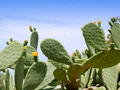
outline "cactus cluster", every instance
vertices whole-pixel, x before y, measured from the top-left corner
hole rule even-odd
[[[98,24],[94,23],[96,22],[86,24],[82,29],[83,35],[85,39],[86,44],[88,48],[82,53],[81,54],[77,48],[74,53],[70,56],[61,43],[54,39],[48,38],[43,40],[40,44],[40,48],[43,53],[48,59],[46,62],[40,61],[39,57],[38,56],[38,38],[39,36],[37,30],[31,26],[29,28],[31,32],[30,43],[30,45],[28,45],[28,40],[24,40],[24,43],[22,44],[19,42],[10,38],[10,42],[6,41],[7,47],[3,49],[0,53],[0,70],[2,73],[0,76],[0,90],[117,90],[120,86],[120,77],[119,75],[120,73],[118,69],[118,65],[117,65],[120,61],[120,37],[119,39],[120,31],[120,25],[117,19],[118,18],[113,17],[109,23],[109,24],[111,28],[108,30],[110,33],[108,36],[108,40],[105,39],[105,36],[104,31],[101,27],[101,21],[98,21]],[[15,72],[15,76],[13,80],[13,77],[9,71],[9,69],[13,69]]]

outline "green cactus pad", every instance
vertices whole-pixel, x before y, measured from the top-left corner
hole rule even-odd
[[[114,66],[109,68],[103,69],[102,70],[102,79],[105,85],[108,89],[109,90],[117,90],[117,86],[118,74],[118,66],[116,65]]]
[[[87,43],[88,44],[95,48],[99,50],[106,50],[107,44],[106,46],[105,36],[103,30],[95,24],[94,23],[90,23],[86,25],[82,28],[83,34],[83,35]]]
[[[0,64],[0,70],[3,69],[5,69],[15,64],[21,57],[23,53],[24,49],[23,50],[23,45],[17,42],[13,42],[9,45],[4,49],[2,49],[4,50],[0,52],[0,62],[3,62],[1,63]]]
[[[42,51],[45,55],[46,56],[49,58],[47,59],[51,59],[58,62],[67,64],[71,64],[70,56],[69,56],[67,52],[61,44],[61,42],[60,44],[57,40],[51,39],[46,39],[42,41],[40,46]]]
[[[31,66],[34,62],[34,58],[32,54],[32,52],[33,52],[37,51],[31,46],[27,46],[26,51],[26,57],[22,58],[24,59],[24,65],[27,66]]]
[[[47,71],[47,67],[45,63],[43,62],[36,62],[38,63],[33,63],[31,67],[29,69],[26,75],[24,83],[23,90],[33,90],[37,87],[39,86],[37,85],[41,85],[40,84],[44,79]]]
[[[9,70],[7,70],[5,74],[5,85],[6,89],[4,90],[14,90],[14,81],[11,74],[10,75]]]
[[[94,68],[99,68],[99,69],[111,67],[119,63],[120,61],[120,56],[119,58],[120,54],[120,50],[113,50],[109,51],[105,51],[99,52],[99,53],[95,55],[90,58],[89,59],[89,60],[85,62],[82,66],[78,65],[71,65],[68,71],[68,75],[71,81],[73,81],[78,78],[78,76],[82,74],[84,72],[89,68],[91,67]],[[72,72],[73,71],[75,72]]]
[[[15,82],[16,90],[22,90],[22,87],[24,75],[24,60],[25,59],[21,58],[20,59],[17,63],[15,69]]]
[[[107,51],[108,50],[100,52],[99,53],[95,55],[90,58],[89,59],[83,66],[95,68],[107,68],[115,65],[119,63],[120,61],[120,56],[119,58],[120,54],[120,50],[113,50]]]
[[[92,68],[88,69],[85,73],[85,79],[83,83],[84,83],[84,87],[88,87],[88,84],[91,76]]]
[[[57,79],[65,83],[69,83],[69,80],[68,82],[66,71],[62,69],[56,69],[53,73],[53,74],[55,77]]]
[[[34,90],[39,90],[43,88],[53,81],[55,79],[53,75],[53,72],[56,68],[49,62],[46,63],[47,67],[47,72],[45,77],[41,84]]]
[[[33,31],[30,38],[30,45],[33,47],[37,50],[38,42],[38,32],[37,31]]]
[[[6,70],[5,77],[5,84],[6,90],[9,90],[10,79],[10,75],[9,70]]]
[[[28,53],[32,55],[33,54],[31,53],[36,51],[35,48],[34,48],[31,46],[27,46],[26,51],[26,53]]]
[[[112,36],[112,37],[114,41],[118,48],[119,47],[120,49],[120,24],[118,23],[114,23],[111,30],[110,29]]]
[[[35,62],[34,59],[34,58],[31,54],[27,53],[26,53],[26,57],[22,58],[24,59],[24,65],[26,66],[30,66]]]

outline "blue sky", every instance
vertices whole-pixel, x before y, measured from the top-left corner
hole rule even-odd
[[[81,30],[82,27],[86,24],[90,22],[98,21],[102,21],[102,27],[105,31],[106,36],[108,33],[108,29],[110,28],[108,24],[108,20],[110,20],[110,18],[114,16],[115,17],[120,16],[120,11],[119,13],[120,5],[120,1],[118,0],[0,0],[0,51],[6,46],[5,42],[8,41],[11,36],[14,40],[17,40],[21,42],[22,42],[26,39],[29,40],[30,34],[29,29],[29,25],[33,25],[32,26],[37,28],[37,30],[39,33],[39,44],[43,39],[48,38],[52,38],[56,39],[62,43],[70,55],[76,49],[80,50],[80,52],[81,52],[86,49],[86,45],[85,45]],[[39,56],[41,60],[46,60],[46,59],[40,50],[38,46]]]

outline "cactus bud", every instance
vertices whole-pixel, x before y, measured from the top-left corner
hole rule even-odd
[[[34,61],[37,62],[38,62],[38,58],[37,55],[38,57],[38,52],[32,52],[32,54],[34,57]]]
[[[84,51],[83,53],[82,51],[82,55],[85,55]]]
[[[111,27],[112,27],[112,24],[109,20],[108,22]]]
[[[80,55],[79,53],[78,58],[81,59],[81,54]]]
[[[72,61],[75,62],[75,56],[72,56]]]
[[[98,26],[101,27],[101,21],[98,21]]]
[[[96,22],[92,22],[95,24],[96,24]]]
[[[10,38],[10,41],[13,42],[13,40],[14,39]]]
[[[115,23],[117,20],[117,18],[113,17],[111,19],[112,23]]]
[[[77,54],[78,53],[74,52],[74,56],[77,56]]]
[[[7,40],[6,44],[9,45],[9,42]]]
[[[29,26],[30,31],[32,32],[33,30],[32,31],[32,26]]]
[[[28,44],[28,40],[24,40],[24,41],[23,45],[26,46]]]
[[[80,54],[79,51],[79,50],[76,49],[77,56],[78,55]]]
[[[34,31],[36,31],[36,28],[34,28]]]

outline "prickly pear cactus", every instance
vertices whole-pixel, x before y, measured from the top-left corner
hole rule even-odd
[[[53,81],[55,78],[53,74],[53,72],[56,68],[49,62],[46,62],[47,68],[47,72],[45,77],[41,84],[34,90],[39,90],[43,88]]]
[[[79,64],[75,64],[71,65],[69,69],[68,70],[68,76],[71,81],[72,81],[76,80],[79,76],[89,68],[99,68],[99,69],[111,67],[119,63],[120,61],[120,56],[119,58],[120,54],[120,51],[118,50],[112,50],[110,51],[106,51],[100,52],[97,54],[93,56],[81,66]],[[113,61],[114,59],[114,63]]]
[[[17,63],[15,69],[15,82],[16,90],[22,90],[22,87],[24,75],[24,60],[25,59],[21,58],[20,59]]]
[[[113,27],[110,29],[112,36],[113,39],[118,48],[120,48],[120,24],[119,23],[115,23],[111,26]]]
[[[3,62],[1,63],[0,64],[0,70],[3,69],[5,69],[9,67],[10,66],[11,66],[17,62],[22,56],[24,49],[23,50],[23,45],[17,42],[13,42],[9,45],[4,49],[2,49],[4,50],[0,52],[0,62]]]
[[[27,56],[23,57],[24,61],[24,65],[27,66],[31,66],[34,62],[34,58],[32,54],[32,52],[33,52],[37,51],[31,46],[27,46],[26,51],[26,55]]]
[[[29,69],[26,75],[24,83],[23,90],[35,90],[33,89],[37,88],[38,84],[39,86],[40,84],[44,79],[47,71],[47,67],[45,63],[43,62],[39,62],[32,64],[32,65]]]
[[[57,40],[51,39],[46,39],[42,41],[40,46],[42,51],[44,54],[44,55],[48,57],[48,59],[51,59],[58,62],[67,64],[71,64],[71,60],[70,57],[67,52],[61,44],[61,42],[60,44]]]
[[[11,74],[10,75],[9,70],[6,70],[5,77],[5,90],[14,90],[14,81]]]
[[[65,70],[61,69],[56,69],[53,73],[56,79],[57,79],[67,84],[68,82],[69,84],[69,80],[67,78],[67,74]]]
[[[99,52],[99,53],[95,55],[90,58],[89,59],[83,66],[85,66],[95,68],[107,68],[115,65],[119,63],[120,61],[120,56],[119,58],[120,54],[120,51],[118,50],[111,50],[109,51],[105,51]],[[114,59],[114,63],[113,61]]]
[[[33,31],[30,38],[30,45],[33,46],[37,51],[38,41],[38,32],[37,31]]]
[[[107,44],[106,46],[105,36],[103,30],[99,27],[93,23],[90,23],[86,25],[82,28],[83,34],[83,35],[88,45],[90,45],[95,48],[99,50],[106,50]]]
[[[102,70],[101,74],[102,72],[102,79],[105,85],[108,89],[109,90],[117,90],[117,86],[118,74],[118,66],[116,65],[114,66],[109,68],[103,69]]]

